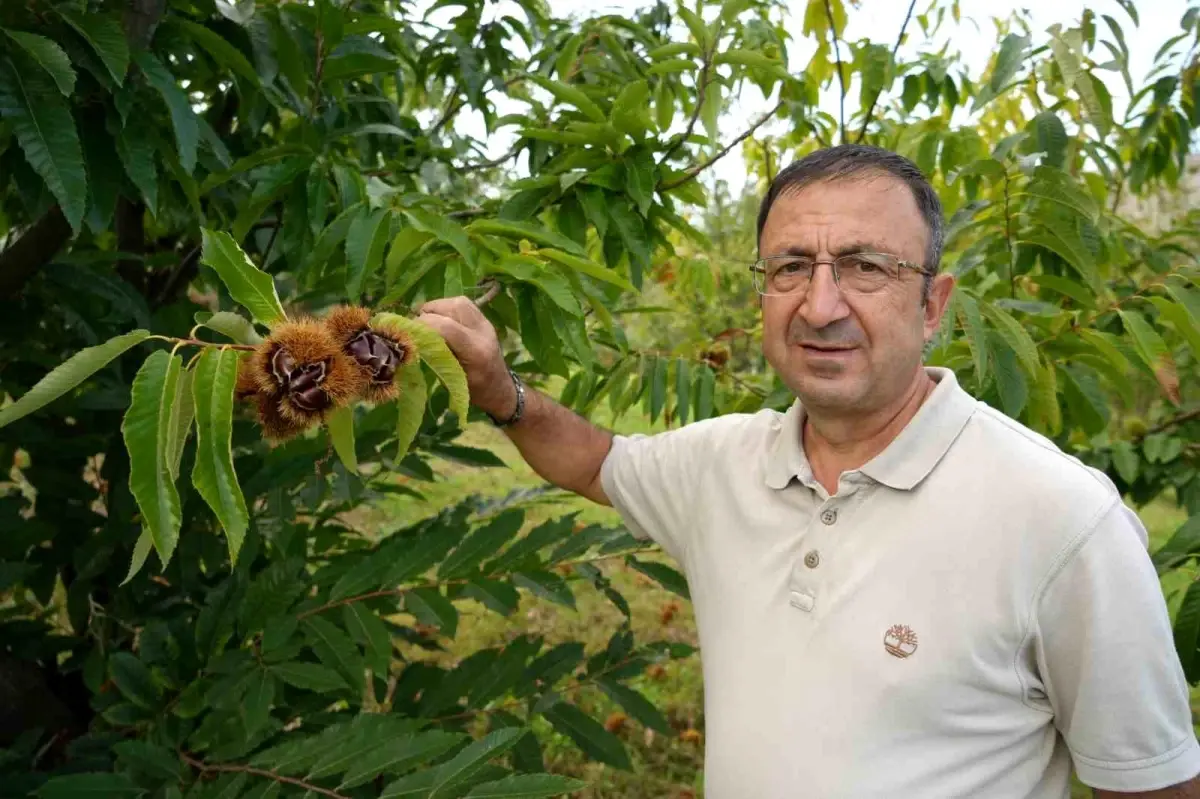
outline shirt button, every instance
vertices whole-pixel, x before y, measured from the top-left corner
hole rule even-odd
[[[812,550],[804,555],[804,563],[809,569],[814,569],[819,565],[820,561],[819,551],[815,550]]]
[[[813,596],[809,594],[793,591],[790,595],[790,604],[795,607],[806,612],[812,610],[815,605],[815,600]]]
[[[832,525],[836,522],[838,514],[836,509],[828,509],[823,511],[820,517],[821,521],[826,525]]]

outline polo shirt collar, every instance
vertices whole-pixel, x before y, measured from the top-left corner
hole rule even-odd
[[[925,367],[926,373],[938,383],[916,414],[894,440],[880,453],[858,470],[874,480],[897,490],[910,490],[921,482],[947,452],[974,412],[978,402],[960,387],[953,372],[943,367]],[[801,434],[805,417],[803,407],[797,399],[783,416],[777,439],[767,453],[766,484],[773,489],[784,489],[795,476],[805,483],[812,481],[811,467],[803,450]]]

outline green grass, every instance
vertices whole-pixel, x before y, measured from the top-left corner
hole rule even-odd
[[[653,732],[628,719],[615,728],[630,753],[635,770],[631,773],[587,761],[568,739],[553,734],[543,719],[534,723],[543,741],[547,769],[587,780],[592,786],[578,795],[582,799],[648,799],[702,797],[703,733],[703,684],[699,658],[695,656],[668,664],[661,672],[645,675],[630,682],[664,712],[676,733],[670,736]],[[502,644],[520,632],[544,636],[547,647],[566,640],[582,640],[589,653],[603,648],[623,617],[597,590],[578,589],[576,612],[522,592],[521,604],[512,617],[502,617],[473,602],[459,602],[461,617],[457,639],[446,643],[447,651],[430,657],[447,665],[478,649]],[[411,484],[425,497],[396,496],[383,505],[362,511],[356,523],[366,529],[394,525],[396,519],[420,518],[472,492],[484,497],[501,497],[512,491],[546,485],[524,462],[505,435],[485,424],[471,424],[458,443],[490,449],[506,463],[508,468],[479,469],[444,460],[435,464],[436,482]],[[690,605],[616,559],[600,567],[631,605],[633,628],[638,641],[665,640],[698,644]],[[582,522],[615,525],[621,521],[615,511],[558,491],[546,501],[527,510],[527,521],[532,524],[576,510]],[[1138,510],[1151,536],[1151,548],[1160,546],[1185,517],[1166,498]],[[661,422],[651,427],[638,413],[613,421],[602,407],[594,421],[622,433],[653,432],[664,428]],[[599,692],[590,690],[575,697],[582,707],[604,723],[618,708]],[[1164,589],[1172,599],[1172,614],[1181,590],[1194,575],[1177,572],[1164,578]],[[1091,791],[1075,783],[1072,797],[1091,797]],[[1200,710],[1200,692],[1193,691],[1193,707]]]

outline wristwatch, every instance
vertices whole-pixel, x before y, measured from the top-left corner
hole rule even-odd
[[[515,387],[517,398],[516,408],[511,416],[505,420],[498,419],[490,414],[487,414],[495,426],[500,427],[505,427],[510,426],[516,423],[522,418],[525,404],[525,395],[523,383],[513,370],[509,366],[508,373]]]

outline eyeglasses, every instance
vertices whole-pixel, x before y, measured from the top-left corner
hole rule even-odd
[[[807,256],[787,255],[771,256],[760,259],[751,266],[755,288],[760,294],[780,296],[804,293],[811,282],[818,265],[825,263],[831,264],[835,283],[843,293],[857,295],[874,294],[886,289],[898,280],[902,269],[909,269],[928,276],[935,273],[922,266],[886,253],[861,252],[841,256],[831,261],[823,261]]]

